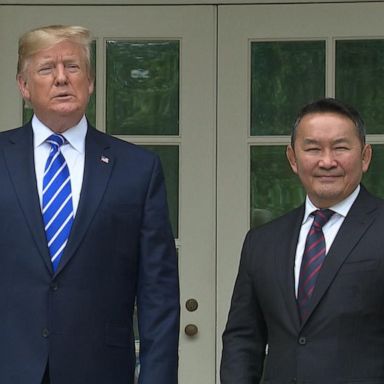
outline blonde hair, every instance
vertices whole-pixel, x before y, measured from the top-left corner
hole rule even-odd
[[[83,48],[85,55],[87,71],[90,77],[93,77],[91,66],[91,52],[90,47],[91,41],[90,31],[83,27],[77,26],[51,25],[34,29],[22,35],[19,40],[18,53],[17,75],[20,75],[24,73],[28,64],[28,60],[35,54],[41,50],[51,47],[65,40],[68,40],[80,45]]]

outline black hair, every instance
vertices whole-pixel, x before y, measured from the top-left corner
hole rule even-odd
[[[297,128],[304,116],[315,113],[333,113],[338,114],[344,116],[348,118],[355,124],[359,138],[363,146],[365,145],[366,139],[365,123],[360,114],[355,108],[339,100],[332,98],[323,98],[310,103],[304,106],[299,112],[293,125],[291,133],[291,145],[293,149],[296,136]]]

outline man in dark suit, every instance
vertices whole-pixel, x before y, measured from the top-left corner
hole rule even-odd
[[[90,64],[90,32],[82,27],[50,26],[28,32],[19,40],[18,84],[23,97],[34,109],[33,120],[26,125],[0,134],[0,344],[0,384],[33,384],[40,383],[65,384],[133,384],[136,363],[133,318],[136,301],[140,339],[140,367],[139,384],[177,384],[179,317],[179,291],[177,261],[173,236],[169,224],[163,175],[158,157],[145,150],[102,133],[90,126],[84,115],[93,86]]]
[[[303,107],[293,128],[291,144],[287,147],[287,156],[292,169],[299,177],[307,193],[304,205],[259,228],[250,230],[244,242],[238,274],[234,289],[227,325],[223,335],[223,349],[221,365],[221,384],[288,384],[332,384],[351,383],[384,384],[384,236],[384,216],[382,200],[374,197],[360,184],[363,173],[367,171],[371,158],[371,146],[365,143],[364,125],[357,111],[334,99],[323,99]]]

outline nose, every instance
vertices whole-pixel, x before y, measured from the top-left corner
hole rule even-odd
[[[319,161],[319,165],[321,168],[328,169],[332,168],[337,167],[337,162],[332,152],[333,151],[324,151],[324,154],[323,152],[321,158]]]
[[[55,84],[56,86],[65,85],[67,84],[68,80],[64,65],[58,64],[55,71]]]

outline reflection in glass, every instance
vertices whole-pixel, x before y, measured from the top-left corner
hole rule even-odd
[[[251,135],[290,135],[290,128],[298,110],[305,104],[313,100],[324,97],[325,93],[325,41],[278,41],[274,42],[251,42]]]
[[[367,132],[371,134],[376,133],[384,133],[384,107],[384,39],[373,39],[371,40],[338,40],[336,43],[336,86],[335,93],[336,97],[356,107],[362,115],[367,125]]]
[[[285,155],[285,146],[251,146],[251,153],[251,227],[257,227],[287,212],[303,203],[305,198],[305,192],[301,185],[297,176],[292,172]],[[384,157],[384,144],[373,145],[373,157],[368,171],[363,177],[362,183],[370,192],[379,197],[384,198],[384,175],[383,171]]]
[[[145,145],[144,147],[158,154],[162,164],[167,192],[170,219],[174,236],[178,239],[178,221],[179,199],[179,147],[176,145]]]
[[[370,192],[379,197],[384,198],[384,174],[383,170],[384,160],[384,144],[378,144],[376,145],[372,145],[373,151],[373,155],[370,166],[367,172],[363,177],[363,184]]]
[[[300,205],[305,200],[305,193],[297,177],[292,171],[285,154],[286,146],[280,145],[274,146],[252,146],[251,149],[250,185],[251,189],[250,193],[251,201],[251,227],[257,227],[279,216]]]
[[[91,124],[95,127],[96,121],[96,78],[94,81],[94,91],[90,98],[86,111],[86,115]],[[33,115],[33,109],[28,106],[23,99],[23,114],[22,118],[23,124],[27,123],[31,119]],[[91,46],[91,62],[92,70],[93,74],[96,74],[96,41],[92,41]]]
[[[96,125],[96,41],[94,40],[91,44],[91,62],[92,72],[94,76],[94,90],[90,97],[86,112],[86,115],[90,123],[95,127]]]
[[[25,124],[32,118],[33,114],[33,109],[26,104],[24,100],[23,100],[22,104],[23,108],[23,115],[22,120],[23,118],[23,124]]]
[[[107,132],[118,135],[178,135],[179,131],[179,41],[107,41]]]

